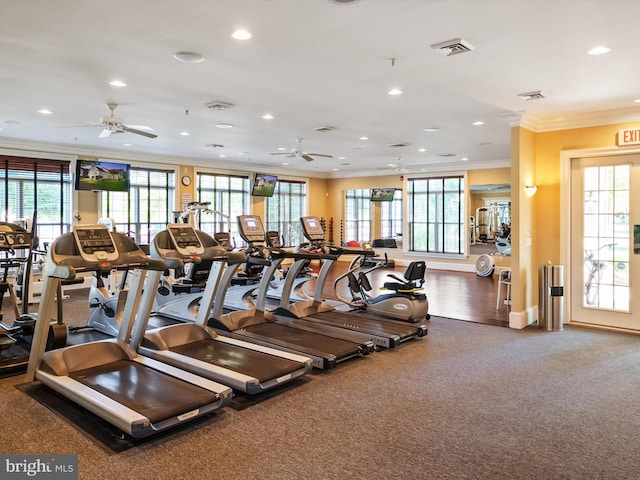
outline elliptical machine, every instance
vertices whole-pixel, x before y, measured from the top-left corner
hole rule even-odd
[[[368,270],[358,272],[357,277],[355,272],[357,268],[349,268],[347,272],[336,279],[334,283],[334,291],[337,298],[348,305],[354,308],[395,320],[399,320],[413,323],[429,319],[427,295],[423,292],[424,278],[426,270],[426,265],[424,261],[414,261],[409,264],[402,278],[392,274],[387,275],[395,282],[385,282],[382,289],[391,291],[374,297],[370,295],[372,287],[367,274],[386,265],[382,262]],[[348,286],[352,297],[350,300],[341,295],[337,286],[339,281],[346,277],[348,281]],[[357,259],[353,260],[352,265],[357,264]]]

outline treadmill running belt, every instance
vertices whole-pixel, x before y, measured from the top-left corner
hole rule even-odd
[[[132,361],[121,360],[111,363],[70,373],[70,377],[83,384],[143,415],[154,423],[195,410],[207,404],[217,401],[218,395],[203,388],[190,384],[168,375]]]
[[[174,352],[237,372],[254,377],[261,383],[272,379],[281,377],[299,370],[304,367],[301,363],[219,341],[208,339],[198,341],[177,346],[171,349]]]
[[[269,322],[249,326],[244,329],[250,332],[268,338],[272,338],[301,346],[332,354],[339,358],[344,358],[353,355],[358,352],[359,344],[321,334],[314,333],[277,323]]]
[[[310,315],[309,318],[329,322],[337,326],[378,335],[385,335],[389,336],[396,335],[401,339],[405,339],[418,335],[418,329],[414,326],[409,324],[405,325],[401,325],[389,323],[385,323],[384,320],[373,319],[366,314],[337,312],[317,312]]]

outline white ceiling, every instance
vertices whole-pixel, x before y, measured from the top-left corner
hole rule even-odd
[[[536,130],[640,120],[640,54],[640,0],[571,1],[465,0],[360,0],[347,5],[330,0],[0,0],[0,146],[135,159],[154,158],[173,163],[319,176],[339,176],[391,174],[399,156],[404,171],[475,168],[510,164],[510,124],[518,120]],[[119,104],[115,114],[131,125],[149,125],[159,137],[151,139],[125,132],[98,139],[101,129],[88,125],[109,114],[107,103]],[[303,138],[303,150],[334,155],[307,162],[270,155],[279,147],[295,148],[296,138]],[[475,47],[471,52],[445,57],[429,46],[460,37]],[[196,64],[179,63],[172,55],[183,50],[203,55],[206,61]],[[542,89],[546,98],[525,103],[516,94]],[[238,27],[249,29],[254,37],[246,41],[233,40],[229,34]],[[234,108],[215,112],[204,106],[211,101],[232,102]],[[610,54],[589,56],[586,51],[599,44],[612,48]],[[386,94],[391,87],[401,88],[404,94],[393,97]],[[118,78],[129,85],[121,89],[108,84]],[[332,132],[317,132],[315,126],[335,126]],[[216,129],[216,123],[232,123],[233,129]],[[42,107],[53,111],[52,116],[37,113]],[[270,121],[261,118],[266,112],[276,117]],[[427,127],[439,127],[437,132],[424,132]],[[404,148],[387,146],[402,141]]]

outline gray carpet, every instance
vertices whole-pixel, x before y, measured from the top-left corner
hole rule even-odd
[[[570,327],[561,332],[545,332],[532,328],[521,331],[433,317],[428,336],[402,345],[395,351],[380,351],[366,358],[341,364],[333,371],[311,374],[305,382],[241,410],[227,409],[203,423],[150,440],[117,455],[100,448],[96,443],[14,387],[23,377],[0,380],[0,405],[4,414],[0,442],[4,453],[78,453],[80,478],[157,479],[343,479],[347,478],[404,479],[609,479],[638,478],[640,470],[640,358],[639,337]]]

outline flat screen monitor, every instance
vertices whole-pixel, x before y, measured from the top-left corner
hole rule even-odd
[[[251,195],[253,196],[272,197],[274,193],[277,182],[278,177],[273,175],[262,174],[256,173],[254,180]]]
[[[106,161],[78,160],[76,164],[75,189],[82,191],[103,191],[126,192],[129,190],[129,185],[130,165],[126,164]]]
[[[395,193],[396,188],[373,188],[371,192],[371,196],[370,201],[393,201]]]

